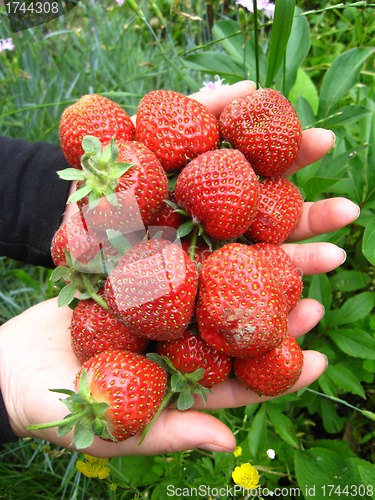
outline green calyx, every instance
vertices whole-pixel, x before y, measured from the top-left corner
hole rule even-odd
[[[73,438],[71,444],[74,443],[77,449],[84,449],[89,447],[93,442],[95,435],[107,440],[117,441],[109,431],[108,425],[105,419],[105,415],[109,407],[108,403],[102,402],[95,402],[91,396],[88,384],[87,370],[83,369],[78,385],[77,392],[63,389],[55,389],[50,391],[67,395],[68,397],[60,400],[66,405],[70,412],[66,417],[61,420],[41,424],[37,424],[28,426],[28,430],[32,431],[37,430],[42,430],[50,428],[57,427],[57,436],[63,436],[69,433],[74,429]]]
[[[171,404],[177,401],[177,408],[182,411],[187,410],[193,406],[194,402],[194,395],[200,395],[206,404],[207,402],[207,394],[213,392],[209,389],[202,386],[199,382],[204,375],[204,369],[200,368],[190,373],[181,373],[166,356],[161,356],[153,352],[147,354],[147,358],[159,364],[166,372],[168,376],[167,390],[166,393],[169,397],[168,404]]]
[[[103,265],[103,259],[100,251],[97,256],[86,265],[80,263],[72,258],[69,252],[65,251],[67,266],[58,266],[52,273],[50,279],[53,283],[57,283],[61,280],[67,284],[61,290],[58,295],[58,307],[70,306],[74,306],[76,299],[75,299],[77,292],[80,292],[80,298],[85,299],[92,298],[105,309],[109,309],[104,300],[98,293],[103,286],[107,277],[107,273]]]
[[[93,204],[103,196],[110,198],[115,192],[120,177],[126,173],[133,165],[125,162],[118,162],[119,151],[114,138],[112,138],[110,143],[102,150],[102,146],[98,138],[88,135],[83,138],[82,142],[82,146],[85,152],[81,158],[81,164],[82,170],[70,168],[57,172],[61,179],[69,181],[78,181],[81,183],[79,188],[69,197],[68,202],[71,203],[76,202],[88,196],[89,198],[89,204]]]

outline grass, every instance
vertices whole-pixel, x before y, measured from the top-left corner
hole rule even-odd
[[[196,67],[189,56],[213,50],[223,56],[228,46],[217,41],[217,22],[231,20],[238,24],[238,34],[246,22],[245,38],[252,38],[252,19],[229,0],[137,2],[138,13],[126,4],[120,8],[115,1],[83,0],[65,16],[51,22],[17,34],[11,33],[4,8],[0,8],[0,38],[12,37],[16,49],[0,53],[0,134],[9,136],[58,143],[58,125],[63,109],[82,95],[93,92],[102,93],[122,105],[127,112],[133,115],[142,96],[154,88],[170,88],[185,93],[196,90],[222,68]],[[365,468],[375,463],[373,422],[362,411],[375,412],[374,376],[375,357],[365,356],[355,343],[356,353],[346,349],[334,335],[338,331],[352,329],[365,345],[372,345],[375,333],[375,320],[370,311],[353,321],[335,328],[322,321],[304,340],[305,345],[328,354],[333,370],[308,390],[270,403],[225,411],[216,413],[233,431],[244,449],[243,460],[256,464],[270,487],[296,486],[306,479],[298,470],[298,452],[320,450],[322,456],[339,457],[345,467],[354,463]],[[112,471],[109,482],[86,478],[76,470],[75,463],[79,455],[41,441],[26,438],[0,449],[0,498],[18,499],[163,498],[167,484],[193,486],[212,478],[217,486],[227,484],[236,459],[216,453],[188,452],[152,457],[124,457],[110,460]],[[345,247],[349,258],[342,268],[327,275],[305,279],[305,295],[317,298],[324,303],[327,313],[349,307],[354,299],[365,292],[374,293],[374,266],[366,256],[365,232],[374,215],[375,201],[370,173],[374,167],[371,140],[374,136],[374,86],[373,59],[368,58],[361,68],[355,81],[340,101],[340,108],[359,106],[363,113],[336,125],[337,146],[325,162],[308,168],[295,179],[314,200],[347,193],[361,205],[363,215],[350,227],[323,238]],[[322,2],[302,1],[297,4],[309,26],[310,49],[301,66],[318,97],[321,93],[325,76],[336,59],[349,50],[372,47],[375,26],[373,5],[360,2],[344,5],[335,1]],[[36,303],[55,294],[47,270],[22,264],[3,257],[0,261],[0,321],[4,322]],[[321,177],[330,177],[329,164],[352,149],[359,150],[343,163],[338,182],[322,184]],[[262,48],[269,47],[272,25],[263,17],[261,28]],[[303,114],[308,107],[297,91],[296,107]],[[229,84],[242,78],[242,67],[241,74],[229,73],[224,77]],[[271,463],[264,453],[269,448],[275,448],[277,459]],[[364,179],[365,165],[370,175]],[[357,479],[357,468],[350,477]],[[237,47],[243,48],[242,37]]]

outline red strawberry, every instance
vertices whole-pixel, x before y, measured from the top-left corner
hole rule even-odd
[[[109,311],[104,308],[91,298],[79,301],[73,312],[70,328],[72,349],[80,363],[82,364],[94,355],[105,350],[125,350],[137,353],[142,353],[147,345],[147,340],[135,335],[131,332]]]
[[[108,144],[113,137],[117,140],[134,140],[135,128],[129,115],[118,105],[107,98],[96,94],[90,94],[81,97],[78,101],[64,110],[61,118],[59,132],[61,147],[68,162],[73,168],[81,169],[81,157],[84,153],[82,146],[82,141],[85,135],[91,135],[97,137],[103,145]]]
[[[213,113],[200,103],[177,92],[165,90],[154,90],[144,96],[140,103],[137,114],[136,121],[135,139],[145,144],[150,150],[154,152],[167,172],[179,171],[188,161],[207,151],[215,149],[219,146],[220,136],[217,119]]]
[[[252,168],[240,151],[225,149],[221,149],[203,154],[189,163],[182,171],[178,177],[175,189],[175,195],[178,205],[186,210],[196,224],[200,224],[207,235],[217,239],[225,240],[238,237],[246,231],[255,217],[259,199],[258,180]]]
[[[296,112],[291,103],[278,91],[266,88],[247,95],[240,97],[227,105],[222,112],[219,121],[221,136],[234,147],[244,154],[258,175],[269,176],[281,175],[293,164],[300,150],[302,135],[301,125]]]
[[[288,309],[288,313],[295,307],[300,299],[302,293],[303,285],[301,274],[299,269],[294,264],[292,260],[286,252],[281,247],[267,243],[257,243],[251,247],[261,252],[271,264],[274,274],[277,275],[279,281],[282,286]]]
[[[57,266],[67,266],[66,253],[67,251],[73,260],[83,265],[88,265],[101,250],[101,239],[94,231],[90,231],[81,212],[76,212],[64,223],[58,229],[55,233],[51,245],[51,253],[53,262]]]
[[[225,380],[230,375],[232,364],[232,358],[218,351],[211,347],[197,334],[193,334],[190,330],[186,330],[182,336],[177,339],[169,341],[161,341],[157,343],[157,351],[159,355],[167,357],[181,373],[191,373],[200,368],[204,369],[204,375],[198,382],[203,386],[209,388]]]
[[[199,291],[196,312],[196,316],[200,335],[210,345],[221,352],[237,357],[245,357],[258,355],[271,349],[281,341],[287,334],[287,315],[285,298],[281,287],[273,273],[271,264],[264,257],[261,252],[256,251],[250,246],[239,243],[230,243],[216,251],[203,262],[199,274]]]
[[[187,254],[177,245],[161,239],[152,239],[141,243],[127,251],[121,259],[118,265],[107,278],[105,289],[105,295],[108,306],[121,320],[130,329],[136,334],[154,340],[167,340],[181,336],[193,316],[197,289],[197,272],[196,267]]]
[[[71,413],[64,419],[59,422],[54,422],[29,426],[29,430],[33,430],[59,426],[59,435],[66,435],[75,427],[73,442],[78,450],[89,447],[93,443],[94,434],[106,440],[123,441],[145,429],[146,425],[152,421],[163,400],[167,379],[165,371],[156,363],[140,355],[126,351],[113,350],[97,354],[88,360],[77,375],[75,383],[76,392],[68,390],[55,390],[70,396],[62,401],[69,409]]]
[[[259,182],[260,190],[260,201],[257,213],[249,228],[245,233],[246,237],[255,242],[260,241],[268,242],[277,245],[285,241],[297,225],[299,219],[302,211],[303,201],[301,194],[297,187],[290,180],[280,177],[266,178]]]
[[[233,367],[236,377],[245,384],[247,388],[252,390],[260,395],[269,396],[277,396],[282,394],[294,385],[300,377],[303,365],[303,352],[295,339],[289,333],[281,343],[270,351],[252,358],[238,358],[234,360]]]
[[[113,141],[104,148],[97,139],[91,136],[85,136],[83,143],[85,153],[82,158],[82,170],[78,173],[72,169],[67,169],[59,172],[60,177],[67,180],[71,180],[79,178],[78,189],[68,201],[77,201],[80,209],[84,212],[87,224],[99,232],[105,233],[108,229],[120,231],[124,234],[135,232],[144,228],[144,224],[148,224],[163,209],[164,201],[168,193],[168,182],[166,174],[155,155],[142,144],[132,141]]]

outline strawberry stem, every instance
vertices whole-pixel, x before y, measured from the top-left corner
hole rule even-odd
[[[82,276],[83,282],[85,286],[86,290],[90,297],[94,299],[100,306],[107,310],[108,310],[108,307],[104,299],[103,299],[97,294],[93,288],[91,283],[86,274],[83,273]]]
[[[147,434],[155,421],[163,410],[168,404],[170,400],[174,394],[172,390],[168,390],[161,403],[156,413],[153,418],[146,426],[143,430],[142,432],[141,439],[138,445],[139,446],[141,445]]]
[[[68,415],[67,417],[58,421],[54,421],[41,424],[33,424],[28,426],[26,430],[42,430],[68,424],[77,421],[91,412],[91,408],[86,408],[81,411],[80,412]]]
[[[192,233],[190,246],[189,255],[189,256],[194,263],[194,261],[195,253],[197,240],[199,229],[198,225],[195,225]]]

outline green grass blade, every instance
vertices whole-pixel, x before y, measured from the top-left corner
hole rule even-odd
[[[291,32],[296,1],[294,0],[276,0],[275,5],[276,5],[271,38],[268,69],[266,83],[266,87],[270,87],[283,60],[287,45]]]

